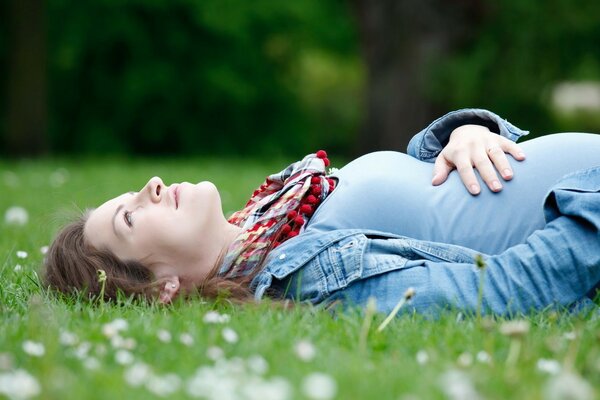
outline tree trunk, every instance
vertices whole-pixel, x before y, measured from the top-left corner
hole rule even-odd
[[[47,150],[46,131],[47,127],[46,80],[46,33],[44,0],[12,0],[8,8],[10,25],[9,34],[9,53],[6,132],[7,136],[7,151],[9,156],[37,155]]]
[[[482,0],[353,0],[353,6],[358,22],[362,49],[367,69],[367,86],[366,93],[367,115],[358,140],[359,153],[378,150],[405,150],[411,137],[444,111],[427,92],[431,67],[444,58],[450,55],[466,41],[475,31],[475,24],[482,14]]]

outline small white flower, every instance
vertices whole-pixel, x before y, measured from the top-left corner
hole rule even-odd
[[[16,252],[16,256],[21,259],[24,259],[28,257],[28,253],[25,251],[20,250]]]
[[[18,272],[22,271],[22,266],[20,264],[16,264],[14,268],[13,269],[14,272]]]
[[[128,351],[123,349],[119,349],[115,354],[115,360],[118,364],[125,365],[131,364],[134,360],[134,356]]]
[[[222,332],[222,336],[225,341],[229,343],[236,343],[239,339],[238,335],[233,329],[229,328],[224,328]]]
[[[572,331],[568,332],[565,332],[563,335],[564,339],[571,341],[575,340],[577,337],[577,336],[576,332]]]
[[[68,331],[61,331],[59,335],[59,343],[65,346],[72,346],[76,344],[77,344],[78,340],[77,336],[75,334]]]
[[[316,372],[310,374],[303,379],[302,386],[302,391],[306,397],[316,400],[326,400],[334,398],[337,392],[337,385],[335,380],[330,376],[323,373]]]
[[[40,395],[41,388],[36,378],[31,375],[26,371],[21,369],[19,369],[13,372],[0,373],[0,394],[4,395],[9,398],[16,399],[26,399]]]
[[[229,322],[230,318],[231,317],[227,314],[219,314],[218,312],[214,311],[209,311],[204,315],[203,320],[204,323],[211,323],[215,324],[220,323],[225,323]]]
[[[41,248],[40,246],[40,251],[43,255],[47,254],[48,250],[49,250],[49,246],[42,246]]]
[[[11,225],[22,226],[28,223],[29,217],[27,210],[22,207],[18,206],[13,206],[6,210],[4,219],[6,224]]]
[[[124,338],[117,334],[111,338],[111,346],[114,348],[118,348],[122,349],[131,350],[135,348],[137,343],[136,343],[135,339],[131,338]]]
[[[247,364],[250,370],[259,375],[263,375],[268,369],[268,364],[266,360],[264,358],[259,355],[253,355],[247,359]]]
[[[306,362],[313,360],[316,354],[316,350],[314,346],[310,341],[306,340],[300,340],[294,345],[294,350],[298,358]]]
[[[100,363],[98,359],[94,357],[88,357],[83,360],[83,364],[86,369],[91,370],[96,370],[100,367]]]
[[[429,357],[428,353],[424,350],[419,350],[416,354],[416,360],[419,365],[424,365],[429,361]]]
[[[147,364],[140,362],[136,362],[125,370],[124,375],[125,381],[131,386],[135,387],[139,387],[151,378],[153,374],[151,368]]]
[[[491,357],[487,352],[483,351],[479,351],[476,356],[478,362],[486,364],[490,364],[491,362]]]
[[[176,375],[171,373],[163,376],[155,376],[150,379],[146,381],[146,388],[151,392],[156,395],[160,397],[165,397],[175,392],[180,389],[181,383],[181,379]]]
[[[164,343],[168,343],[171,342],[172,337],[170,332],[166,330],[162,329],[161,329],[157,331],[157,336],[160,341]]]
[[[538,371],[546,373],[552,375],[556,375],[561,372],[562,368],[561,364],[557,360],[551,359],[546,359],[542,358],[537,361],[536,366]]]
[[[215,346],[211,346],[207,348],[206,353],[207,358],[208,358],[214,361],[223,358],[224,354],[223,350],[219,347]]]
[[[107,338],[111,338],[116,335],[120,332],[128,328],[128,324],[126,320],[118,318],[111,322],[107,323],[102,326],[102,332]]]
[[[193,337],[188,333],[183,333],[179,335],[179,340],[183,345],[188,346],[188,347],[193,345],[194,341]]]
[[[462,367],[468,367],[472,365],[473,361],[473,357],[471,353],[467,352],[462,352],[459,356],[457,360],[458,365]]]
[[[594,399],[594,389],[589,383],[580,376],[574,373],[567,372],[563,372],[558,375],[549,379],[544,390],[544,398],[550,400],[562,400],[566,399],[573,400],[590,400]]]
[[[440,387],[448,399],[453,400],[478,400],[480,397],[468,375],[459,370],[449,370],[442,375],[440,381]]]
[[[82,342],[75,348],[74,352],[74,356],[79,359],[82,360],[87,357],[88,353],[91,348],[91,344],[88,342]]]
[[[28,340],[27,340],[23,342],[22,347],[23,351],[30,356],[39,357],[43,356],[45,353],[45,348],[43,344],[41,343]]]

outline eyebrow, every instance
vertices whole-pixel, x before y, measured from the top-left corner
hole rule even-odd
[[[124,204],[122,204],[118,206],[112,218],[112,227],[114,232],[117,237],[122,238],[122,235],[116,230],[116,226],[115,221],[117,216],[124,206]],[[136,192],[131,191],[127,193],[131,195],[135,193]]]

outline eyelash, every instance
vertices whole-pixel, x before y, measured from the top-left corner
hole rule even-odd
[[[132,213],[129,211],[125,211],[124,214],[124,219],[127,226],[132,227],[132,223],[131,216]]]

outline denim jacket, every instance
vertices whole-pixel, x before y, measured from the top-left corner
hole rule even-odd
[[[252,280],[251,287],[257,300],[269,293],[315,303],[334,301],[336,293],[358,282],[366,283],[372,278],[391,272],[410,268],[425,262],[460,263],[474,267],[473,262],[477,252],[458,246],[417,240],[384,232],[355,229],[341,229],[324,233],[308,231],[278,247],[268,255],[264,269]],[[516,140],[529,132],[521,130],[490,111],[475,109],[465,109],[452,112],[438,119],[414,137],[409,144],[408,153],[423,161],[432,162],[446,144],[453,130],[459,126],[467,124],[484,125],[492,131],[512,140]],[[397,293],[385,304],[381,303],[379,309],[385,311],[391,309],[399,299]],[[360,303],[358,296],[354,299]]]

